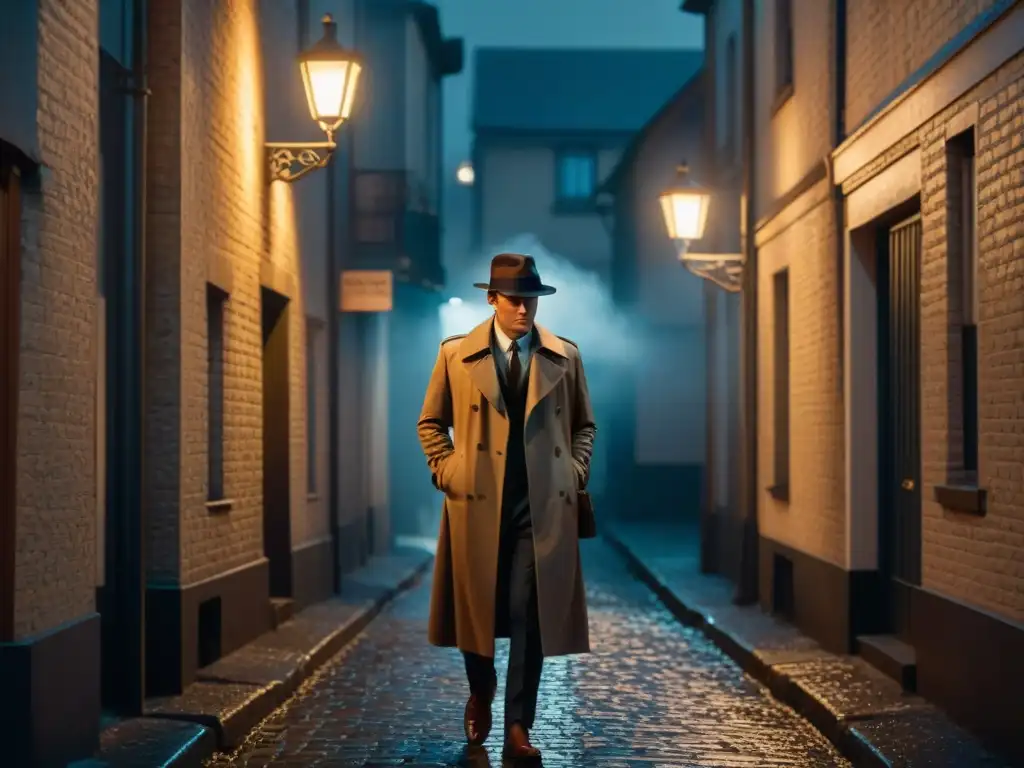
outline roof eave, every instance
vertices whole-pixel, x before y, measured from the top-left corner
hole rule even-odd
[[[661,107],[635,135],[620,157],[618,161],[606,178],[598,187],[598,193],[604,193],[615,194],[622,181],[622,177],[635,161],[637,154],[650,134],[672,111],[674,107],[692,98],[703,89],[705,70],[703,64],[700,69],[684,83],[676,93],[664,103]]]
[[[714,0],[682,0],[679,8],[682,12],[695,14],[706,15],[710,12]]]
[[[410,0],[408,6],[421,30],[428,56],[435,71],[440,78],[460,73],[464,66],[464,44],[462,38],[444,38],[441,31],[438,7],[421,0]]]

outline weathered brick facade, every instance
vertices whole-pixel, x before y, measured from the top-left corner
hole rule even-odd
[[[1024,412],[1021,408],[1024,362],[1024,154],[1020,140],[1024,132],[1024,56],[1018,56],[916,132],[921,146],[923,239],[921,337],[923,479],[925,487],[961,481],[962,456],[959,424],[954,415],[962,384],[961,363],[956,341],[961,323],[959,285],[951,280],[947,266],[947,242],[956,240],[947,202],[955,192],[947,187],[947,123],[959,114],[977,104],[976,141],[977,205],[980,317],[978,336],[979,443],[978,485],[988,490],[988,511],[982,518],[946,510],[926,494],[923,513],[923,586],[1014,621],[1024,621],[1024,575],[1019,566],[1024,547]]]
[[[97,3],[93,0],[71,3],[41,0],[38,11],[38,140],[43,170],[22,186],[22,343],[18,438],[15,636],[32,636],[95,610],[96,494],[95,424],[97,207],[98,195],[98,55]]]
[[[833,208],[827,191],[827,180],[805,193],[815,199],[813,206],[758,249],[758,415],[758,467],[760,482],[759,532],[763,536],[841,567],[845,561],[845,513],[843,491],[843,411],[837,302],[839,290]],[[788,499],[777,499],[763,489],[774,483],[775,419],[773,409],[775,390],[780,380],[774,365],[775,354],[773,278],[782,269],[788,270],[789,346],[789,456]]]
[[[153,500],[149,533],[150,577],[187,586],[263,558],[262,503],[262,398],[261,281],[273,274],[274,288],[288,291],[290,405],[290,481],[293,545],[326,533],[326,519],[306,520],[305,328],[293,191],[287,184],[266,184],[263,149],[264,135],[263,68],[259,27],[298,29],[291,3],[265,7],[269,18],[260,19],[260,5],[254,0],[235,0],[213,3],[197,0],[174,0],[156,5],[151,23],[154,101],[151,108],[150,227],[150,344],[149,453]],[[213,272],[231,274],[225,317],[224,494],[232,506],[224,513],[207,510],[207,388],[206,289]]]
[[[775,5],[767,3],[756,33],[756,90],[757,160],[758,336],[758,526],[761,536],[835,565],[844,566],[845,532],[843,486],[843,413],[839,311],[838,250],[833,206],[821,167],[831,148],[829,95],[831,50],[828,41],[829,5],[811,0],[793,0],[793,82],[791,96],[781,98],[775,87]],[[783,268],[789,271],[789,498],[777,498],[765,490],[775,482],[774,451],[775,430],[774,389],[780,380],[774,368],[773,276]]]
[[[958,0],[954,2],[940,2],[936,0],[910,0],[903,2],[888,0],[847,0],[847,73],[845,126],[847,133],[852,132],[892,94],[907,79],[979,15],[997,4],[999,0]]]

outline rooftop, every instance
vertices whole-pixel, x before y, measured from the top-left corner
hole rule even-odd
[[[473,131],[494,130],[536,132],[606,131],[630,133],[641,129],[652,117],[699,69],[703,61],[703,49],[571,49],[479,48],[474,55]]]

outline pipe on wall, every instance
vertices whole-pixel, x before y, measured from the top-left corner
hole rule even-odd
[[[734,600],[737,604],[757,603],[759,595],[759,554],[757,454],[758,450],[757,409],[757,252],[755,240],[756,147],[755,30],[755,0],[743,0],[742,11],[743,109],[743,144],[742,151],[744,208],[743,215],[743,252],[745,256],[742,295],[741,367],[742,373],[742,460],[741,503],[743,514],[740,573]]]
[[[145,416],[145,331],[148,95],[146,72],[148,53],[148,0],[131,0],[131,68],[123,90],[131,101],[127,209],[127,239],[122,268],[111,273],[114,277],[108,302],[108,474],[106,571],[106,604],[103,609],[104,643],[112,645],[104,655],[118,660],[118,669],[105,692],[105,705],[124,715],[142,715],[145,696],[145,530],[146,493],[144,480]]]

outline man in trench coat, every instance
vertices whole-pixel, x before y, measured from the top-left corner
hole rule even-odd
[[[501,254],[492,259],[490,283],[474,285],[486,290],[495,315],[466,334],[444,339],[430,379],[417,429],[434,484],[445,495],[434,570],[428,638],[433,645],[459,648],[464,656],[470,692],[463,719],[468,742],[482,745],[491,728],[491,704],[496,688],[495,637],[510,637],[505,703],[505,757],[539,759],[540,753],[529,742],[544,657],[589,652],[588,621],[578,544],[577,494],[587,483],[596,428],[580,353],[575,344],[533,323],[539,297],[556,291],[542,283],[532,256]]]

